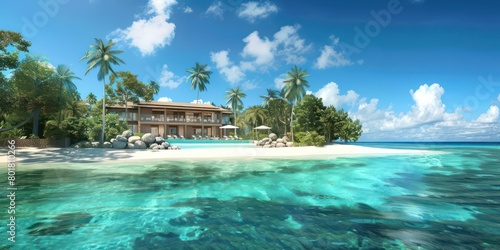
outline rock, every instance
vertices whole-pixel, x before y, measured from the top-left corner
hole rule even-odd
[[[141,140],[141,137],[139,136],[132,136],[128,138],[128,142],[133,144],[134,143],[139,140]]]
[[[268,141],[264,143],[264,147],[266,145],[271,145],[271,141]]]
[[[99,148],[100,146],[100,142],[93,142],[91,143],[92,147],[93,148]]]
[[[123,132],[122,135],[124,137],[128,139],[129,138],[132,136],[133,136],[133,132],[129,130],[127,130]]]
[[[286,147],[286,144],[282,143],[278,143],[277,142],[276,147],[281,148]]]
[[[126,142],[128,142],[128,139],[126,137],[119,135],[117,135],[116,138],[117,141]]]
[[[159,145],[161,145],[164,141],[165,143],[165,139],[162,137],[155,137],[155,142]]]
[[[112,144],[113,148],[118,149],[125,149],[127,147],[128,143],[123,141],[115,140]]]
[[[286,137],[282,138],[284,144],[285,142],[285,145],[288,141],[289,143],[288,138],[284,138]]]
[[[166,149],[162,144],[161,146],[160,144],[159,149],[162,150]]]
[[[284,140],[289,140],[289,139],[286,135],[281,138]]]
[[[170,146],[168,142],[164,142],[160,144],[162,145],[161,146],[165,148],[166,149]]]
[[[112,147],[112,143],[108,142],[104,142],[103,147],[104,148],[111,148]]]
[[[137,149],[147,149],[147,146],[143,141],[139,140],[134,143],[134,148]]]
[[[278,137],[277,136],[275,133],[271,133],[270,135],[269,133],[269,137],[272,141],[276,141]]]
[[[271,148],[271,145],[269,144],[267,144],[262,147],[264,148]]]
[[[288,147],[293,147],[293,142],[287,142],[286,145]]]
[[[154,150],[152,151],[155,152],[159,151],[160,147],[157,145],[156,145],[150,149]]]
[[[283,143],[283,139],[280,138],[275,141],[278,143]]]
[[[158,145],[159,144],[153,143],[149,145],[149,148],[152,149],[155,147],[160,146]]]
[[[142,136],[141,140],[148,145],[149,145],[155,142],[155,137],[154,135],[150,133],[147,133]]]
[[[264,141],[263,142],[271,141],[271,138],[265,138],[260,141]]]
[[[275,146],[277,143],[277,141],[273,141],[272,140],[271,145]]]
[[[133,143],[128,143],[127,148],[128,149],[135,149],[135,144]]]
[[[179,150],[180,148],[179,147],[174,145],[174,146],[171,147],[173,151],[174,150]]]
[[[111,145],[116,139],[115,140],[114,138],[110,140]]]

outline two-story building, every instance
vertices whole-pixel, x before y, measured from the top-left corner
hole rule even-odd
[[[193,135],[197,136],[222,137],[220,127],[230,123],[230,119],[231,112],[225,109],[207,104],[178,103],[176,102],[141,102],[137,104],[132,103],[128,103],[128,124],[130,129],[135,133],[150,133],[162,137],[175,136],[187,138],[192,138]],[[106,107],[107,113],[114,113],[119,115],[123,121],[125,117],[125,106],[116,105]]]

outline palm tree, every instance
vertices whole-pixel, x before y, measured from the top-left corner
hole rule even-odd
[[[262,124],[267,116],[267,110],[263,108],[260,106],[253,106],[248,108],[247,108],[245,112],[246,120],[252,124],[254,126],[258,125],[259,121]]]
[[[292,102],[292,107],[290,119],[290,123],[292,142],[294,141],[293,126],[293,119],[294,107],[302,98],[306,93],[305,87],[309,87],[308,82],[306,79],[309,75],[307,75],[307,70],[303,70],[295,65],[290,72],[287,72],[287,78],[283,81],[287,85],[283,86],[284,96],[288,101]]]
[[[236,126],[237,115],[237,111],[241,105],[242,107],[243,105],[242,98],[246,97],[246,95],[239,86],[234,89],[231,89],[227,91],[226,92],[226,97],[224,98],[227,98],[226,105],[230,105],[234,113],[234,120]]]
[[[60,123],[63,111],[61,105],[62,105],[61,100],[63,89],[69,93],[76,91],[76,86],[73,82],[74,79],[78,79],[81,80],[79,77],[75,76],[74,72],[72,72],[68,66],[64,65],[58,65],[56,69],[55,76],[55,77],[59,83],[59,106],[60,112],[57,123],[58,127]]]
[[[199,93],[200,91],[204,91],[208,88],[205,86],[209,84],[210,76],[212,72],[206,70],[208,66],[206,65],[202,65],[197,62],[196,62],[194,67],[186,71],[191,74],[187,77],[186,81],[191,81],[191,89],[196,89],[198,90],[196,100],[197,103],[199,100]]]
[[[101,39],[95,38],[95,43],[90,45],[91,49],[86,52],[85,56],[80,59],[80,61],[86,59],[88,66],[85,75],[87,75],[91,70],[95,68],[99,68],[99,71],[97,75],[98,80],[103,80],[103,94],[102,121],[101,142],[101,146],[104,142],[105,130],[105,98],[106,92],[105,88],[106,84],[105,77],[111,72],[116,75],[114,71],[111,66],[111,64],[118,65],[121,63],[125,64],[121,59],[116,56],[124,51],[117,50],[113,50],[113,46],[115,45],[111,39],[105,46]]]
[[[97,98],[92,92],[88,94],[86,98],[86,102],[90,105],[93,105],[97,102]]]
[[[267,95],[259,95],[261,96],[259,97],[264,99],[261,105],[265,108],[268,107],[270,101],[280,98],[280,91],[273,89],[267,89]]]
[[[155,81],[150,81],[147,86],[149,90],[150,94],[149,98],[152,100],[154,100],[154,95],[158,94],[160,89],[160,85]]]

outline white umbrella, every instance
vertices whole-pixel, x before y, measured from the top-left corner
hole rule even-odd
[[[264,125],[260,125],[262,126],[255,127],[254,130],[268,130],[268,134],[269,134],[271,127],[266,126]]]
[[[219,128],[222,129],[234,129],[235,133],[236,136],[236,129],[240,127],[238,127],[233,125],[228,124],[230,125],[226,125]]]

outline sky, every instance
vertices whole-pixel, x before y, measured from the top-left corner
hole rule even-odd
[[[308,92],[322,98],[324,103],[347,110],[352,117],[362,122],[364,133],[359,141],[500,141],[499,107],[500,103],[500,27],[499,2],[492,0],[475,1],[425,0],[377,0],[323,1],[274,0],[262,1],[228,0],[201,1],[189,0],[58,0],[21,1],[7,0],[0,10],[0,29],[18,31],[33,44],[30,48],[31,53],[45,56],[52,65],[66,64],[83,80],[74,81],[84,99],[90,92],[102,97],[102,82],[97,81],[97,71],[92,71],[85,75],[86,63],[80,60],[96,37],[106,41],[112,39],[124,53],[119,56],[127,64],[114,66],[115,71],[131,71],[143,82],[156,81],[162,86],[155,100],[181,102],[196,102],[196,93],[186,81],[187,69],[193,67],[196,62],[207,64],[212,73],[207,91],[200,93],[200,102],[225,103],[225,93],[229,88],[242,87],[248,96],[243,100],[245,107],[262,104],[261,97],[268,88],[281,89],[286,73],[295,65],[307,70],[309,85]]]

